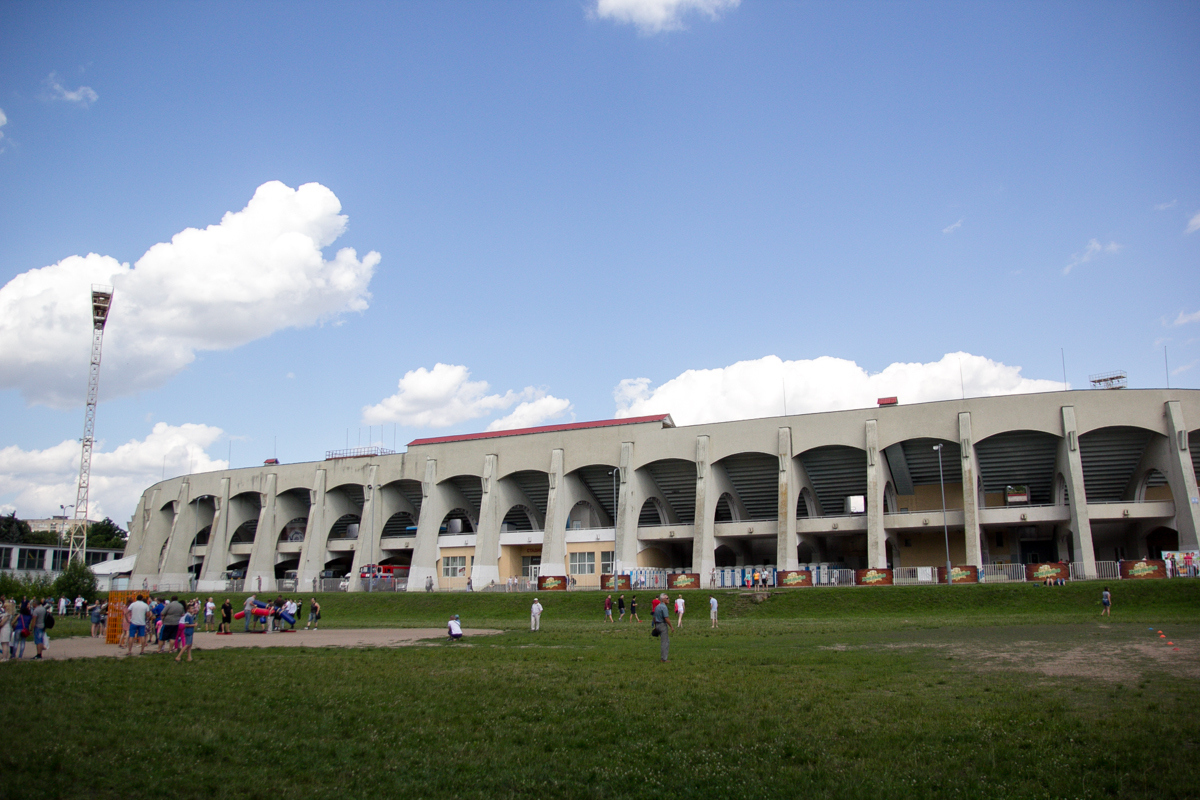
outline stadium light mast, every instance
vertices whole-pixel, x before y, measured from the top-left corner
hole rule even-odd
[[[948,586],[952,586],[953,579],[948,537],[948,525],[946,517],[945,487],[944,482],[944,475],[942,463],[942,455],[943,445],[940,443],[931,448],[938,452],[939,468],[939,476],[941,488],[942,506],[943,524],[945,541],[946,563],[946,573]]]
[[[102,345],[103,335],[113,295],[113,286],[92,285],[91,290],[93,330],[84,431],[82,442],[81,464],[74,521],[70,535],[68,563],[77,559],[82,563],[86,563],[86,547],[90,472]]]

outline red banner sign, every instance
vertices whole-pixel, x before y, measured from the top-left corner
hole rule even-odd
[[[1165,562],[1161,560],[1154,560],[1145,559],[1137,561],[1123,561],[1120,566],[1121,579],[1163,579],[1167,578]]]
[[[1044,582],[1048,580],[1070,580],[1070,570],[1066,564],[1058,563],[1043,563],[1041,564],[1027,564],[1025,568],[1027,581],[1034,582]]]
[[[681,574],[671,574],[667,576],[668,579],[667,584],[669,590],[697,589],[701,588],[699,573],[683,573]]]
[[[631,590],[630,575],[621,575],[617,576],[616,585],[614,585],[613,575],[602,574],[601,577],[601,589],[607,591]]]
[[[567,588],[567,579],[561,576],[546,576],[542,575],[538,577],[538,591],[565,591]]]
[[[893,573],[891,569],[883,568],[878,569],[855,570],[855,581],[856,585],[865,586],[888,586],[893,585]]]
[[[972,565],[966,565],[964,566],[952,566],[951,571],[952,583],[957,584],[970,584],[979,583],[978,568]],[[937,567],[938,583],[946,583],[946,567]]]
[[[776,585],[779,587],[788,588],[809,586],[813,586],[812,573],[808,570],[778,570],[776,573]]]

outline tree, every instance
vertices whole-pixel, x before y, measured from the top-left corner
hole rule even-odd
[[[56,594],[72,599],[77,596],[82,595],[88,603],[95,599],[97,592],[97,579],[92,570],[77,559],[73,559],[55,581],[54,590]]]
[[[0,542],[9,543],[22,543],[27,542],[31,532],[29,524],[17,518],[15,511],[6,516],[0,516]]]
[[[91,524],[88,529],[87,540],[87,548],[92,549],[96,548],[111,549],[125,549],[128,534],[107,516],[103,521]]]

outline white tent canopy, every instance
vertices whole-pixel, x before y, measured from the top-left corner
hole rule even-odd
[[[97,563],[91,567],[93,573],[97,576],[111,576],[131,573],[136,561],[137,556],[130,556],[119,559],[106,561]]]

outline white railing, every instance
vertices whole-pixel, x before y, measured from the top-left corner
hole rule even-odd
[[[938,583],[936,567],[898,567],[893,569],[893,585],[929,585]]]
[[[647,589],[652,590],[665,590],[667,586],[667,576],[671,570],[656,568],[638,568],[622,573],[630,575],[630,585],[633,590]]]
[[[812,568],[813,586],[851,586],[855,585],[853,570],[818,566]]]
[[[1025,564],[1016,564],[986,564],[981,571],[980,576],[981,583],[1025,582]]]
[[[1096,561],[1096,568],[1097,572],[1096,575],[1097,579],[1106,580],[1120,580],[1120,574],[1118,562],[1112,561]]]

